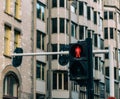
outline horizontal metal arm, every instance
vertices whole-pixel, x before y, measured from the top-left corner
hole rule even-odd
[[[66,51],[63,51],[59,52],[45,52],[33,53],[14,53],[10,56],[33,56],[46,55],[53,55],[64,54],[68,54],[70,52]]]
[[[69,51],[62,51],[60,52],[46,52],[32,53],[14,53],[10,56],[33,56],[46,55],[54,55],[65,54],[69,54]],[[93,54],[100,54],[109,53],[109,50],[93,50]]]

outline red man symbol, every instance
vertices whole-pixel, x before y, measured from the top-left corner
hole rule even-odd
[[[81,53],[81,49],[78,45],[75,49],[75,56],[76,58],[80,58]]]

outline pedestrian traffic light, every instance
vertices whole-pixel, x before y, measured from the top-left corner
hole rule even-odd
[[[69,66],[70,80],[76,81],[79,82],[80,80],[83,81],[87,79],[88,79],[88,43],[85,39],[85,41],[79,41],[76,43],[71,43],[69,46],[69,55],[70,59]]]
[[[14,56],[12,62],[12,63],[14,67],[19,67],[17,66],[21,65],[22,61],[22,56]],[[23,49],[18,47],[14,50],[14,53],[23,53]]]

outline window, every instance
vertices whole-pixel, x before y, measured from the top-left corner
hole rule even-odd
[[[42,19],[40,20],[44,21],[45,7],[46,6],[38,1],[37,2],[37,7],[36,5],[37,9],[37,18]]]
[[[71,12],[76,13],[76,9],[75,5],[71,5]]]
[[[59,0],[52,0],[52,7],[57,7],[57,1]],[[60,0],[60,1],[61,1],[62,0]]]
[[[3,88],[3,99],[18,99],[18,91],[19,83],[17,78],[15,74],[13,73],[9,73],[5,76],[4,80],[3,85],[4,83]]]
[[[109,53],[105,53],[105,59],[108,59],[109,57]],[[108,49],[108,47],[105,47],[105,49]]]
[[[38,79],[45,80],[45,63],[43,63],[39,61],[37,61],[36,64],[36,78]]]
[[[6,1],[5,4],[5,12],[9,14],[11,14],[11,0],[4,0]]]
[[[5,30],[4,43],[4,54],[9,56],[10,54],[10,46],[11,34],[11,27],[10,27],[6,25],[5,26]]]
[[[45,34],[37,30],[37,40],[36,38],[37,42],[36,40],[37,44],[37,48],[44,50],[44,44]]]
[[[57,44],[52,44],[52,52],[57,52]],[[57,59],[57,55],[52,55],[52,59]]]
[[[100,39],[100,48],[103,49],[104,47],[104,40],[102,39]]]
[[[104,28],[104,39],[108,39],[108,28]]]
[[[91,20],[91,11],[90,7],[87,7],[87,19],[90,20]]]
[[[16,0],[15,5],[15,18],[20,19],[20,0]]]
[[[80,1],[79,2],[79,15],[84,15],[84,3]]]
[[[108,17],[107,12],[106,10],[104,13],[104,19],[106,19],[107,21]]]
[[[16,47],[20,47],[20,31],[14,30],[14,45],[15,49]]]
[[[80,26],[79,29],[79,37],[80,41],[82,39],[84,39],[84,26]]]
[[[109,11],[109,19],[113,19],[113,12],[111,11]]]
[[[94,24],[97,24],[97,13],[98,12],[94,11]]]
[[[71,35],[72,37],[76,37],[76,26],[77,28],[76,23],[75,25],[72,21],[71,26]]]
[[[109,76],[109,67],[105,67],[105,75],[108,76]]]
[[[52,33],[57,33],[57,18],[52,18]]]
[[[92,0],[95,2],[97,2],[97,0]]]
[[[60,33],[64,33],[65,28],[64,19],[65,18],[60,18]]]
[[[45,95],[36,93],[36,99],[45,99]]]
[[[94,34],[94,46],[97,47],[98,45],[98,38],[97,34]]]
[[[98,59],[100,58],[96,57],[95,58],[95,70],[99,70],[98,65],[99,65],[98,62],[99,64]]]
[[[111,92],[110,91],[110,80],[106,78],[105,80],[106,88],[105,88],[107,93]]]
[[[64,7],[64,0],[59,0],[60,3],[60,7]]]
[[[110,28],[110,39],[113,39],[114,37],[114,35],[113,30],[114,32],[113,28]]]
[[[59,72],[55,71],[53,73],[53,89],[67,90],[68,90],[68,76],[67,72],[61,72],[57,71]]]

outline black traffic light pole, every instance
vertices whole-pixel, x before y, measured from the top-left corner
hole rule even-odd
[[[94,85],[93,82],[94,84],[93,73],[93,62],[92,57],[93,59],[92,48],[92,39],[91,38],[87,38],[86,40],[88,44],[88,75],[87,88],[87,96],[88,98],[86,99],[94,99]]]

